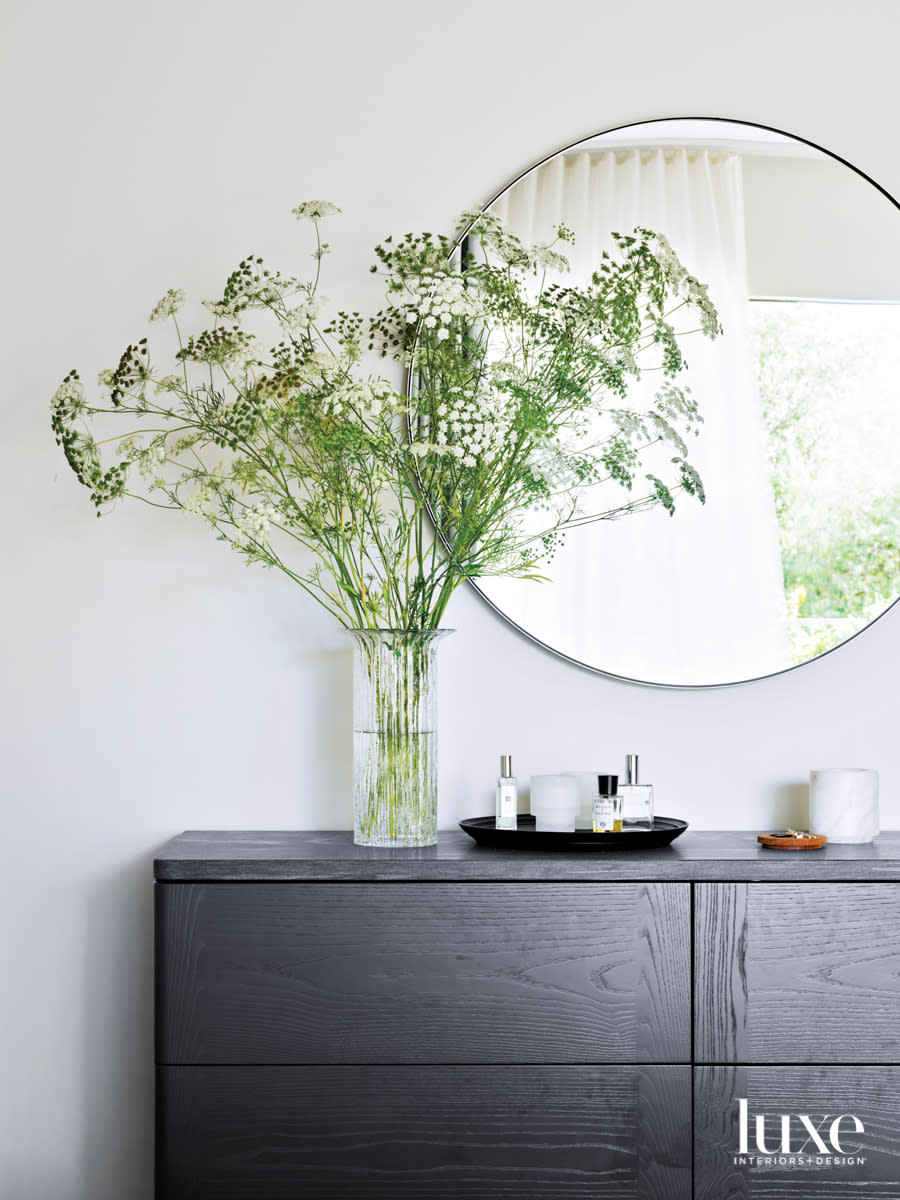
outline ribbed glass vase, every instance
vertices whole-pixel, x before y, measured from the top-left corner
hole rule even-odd
[[[437,729],[436,652],[439,641],[452,630],[413,630],[351,630],[355,644],[354,667],[354,843],[361,845],[392,847],[412,847],[432,845],[437,841]]]

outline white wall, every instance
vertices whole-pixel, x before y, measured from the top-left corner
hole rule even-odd
[[[250,250],[287,262],[302,251],[289,208],[303,198],[331,198],[345,209],[333,226],[327,295],[357,307],[370,299],[370,247],[388,231],[448,227],[456,212],[484,200],[526,163],[597,128],[673,114],[728,116],[771,124],[833,149],[900,195],[900,155],[893,136],[896,83],[893,5],[887,1],[758,0],[739,9],[713,0],[647,0],[633,29],[620,4],[395,0],[313,4],[291,0],[161,0],[146,6],[111,0],[6,0],[0,50],[3,125],[2,476],[5,485],[2,608],[3,915],[7,1013],[1,1059],[8,1111],[0,1192],[7,1200],[147,1200],[151,1194],[151,856],[180,829],[350,827],[350,668],[342,636],[286,582],[247,569],[189,521],[132,507],[98,522],[49,435],[46,402],[62,376],[76,363],[88,379],[144,330],[147,311],[170,285],[209,297],[225,271]],[[640,751],[664,812],[685,816],[696,827],[762,828],[803,813],[795,801],[810,766],[847,763],[881,768],[886,826],[900,826],[900,747],[895,728],[900,609],[826,660],[772,680],[720,692],[668,692],[615,683],[568,666],[525,642],[465,593],[450,609],[457,634],[442,647],[442,826],[486,809],[497,754],[512,751],[519,775],[600,760],[615,768],[626,751]]]
[[[900,212],[894,203],[863,177],[832,158],[747,155],[743,164],[745,215],[749,293],[755,297],[814,298],[841,301],[866,301],[897,302],[900,298]]]

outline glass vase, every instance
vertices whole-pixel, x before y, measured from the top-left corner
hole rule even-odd
[[[354,666],[354,842],[359,845],[390,847],[419,847],[437,842],[437,727],[436,652],[439,641],[451,630],[351,630],[355,645]]]

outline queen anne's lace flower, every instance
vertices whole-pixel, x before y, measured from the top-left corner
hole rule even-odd
[[[348,380],[323,398],[324,409],[327,414],[335,416],[346,414],[348,420],[358,416],[367,421],[377,420],[383,408],[382,396],[373,387],[369,381],[356,381]]]
[[[687,275],[683,284],[683,291],[689,301],[699,309],[700,315],[701,328],[706,337],[713,339],[722,331],[717,311],[708,294],[708,285],[702,283],[693,276]]]
[[[338,207],[328,201],[306,201],[291,210],[298,220],[305,219],[316,221],[341,211]]]
[[[265,538],[272,523],[278,515],[278,510],[271,502],[263,501],[251,507],[246,508],[237,519],[236,523],[240,531],[248,537],[258,541]]]
[[[79,414],[84,409],[84,392],[82,383],[76,376],[70,375],[63,382],[56,391],[51,400],[51,412],[54,417],[69,420]]]
[[[297,304],[282,317],[282,324],[292,332],[304,332],[318,317],[321,310],[321,300],[317,297],[309,296]]]
[[[562,254],[554,250],[549,246],[542,243],[534,247],[533,253],[536,266],[546,269],[564,272],[570,269],[569,260]]]
[[[413,324],[421,320],[425,328],[434,329],[440,324],[449,325],[455,316],[473,320],[481,314],[481,308],[475,296],[466,289],[464,278],[457,272],[448,267],[447,274],[438,274],[427,268],[422,271],[417,280],[408,282],[405,291],[394,296],[393,301],[396,307],[404,311],[402,315],[406,323]]]
[[[201,302],[207,310],[215,316],[221,319],[235,320],[239,319],[239,315],[227,301],[219,301],[205,300]]]
[[[206,516],[213,498],[213,490],[204,482],[191,493],[181,499],[181,504],[185,513],[194,516]]]
[[[258,351],[255,345],[255,339],[237,343],[228,355],[222,359],[223,364],[240,369],[245,369],[252,363],[258,360]]]
[[[163,441],[155,441],[140,452],[136,459],[139,471],[145,479],[152,480],[156,483],[159,470],[166,461],[166,449]]]
[[[169,289],[154,307],[149,317],[150,322],[162,320],[174,315],[184,305],[186,298],[185,292],[180,289]]]
[[[496,388],[468,396],[459,386],[448,390],[445,404],[438,405],[434,441],[438,448],[451,447],[457,450],[464,466],[473,467],[480,461],[488,465],[502,454],[509,433],[512,405],[508,395]]]

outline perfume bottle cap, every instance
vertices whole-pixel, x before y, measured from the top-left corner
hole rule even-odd
[[[618,775],[598,775],[598,793],[601,795],[616,795],[618,790]]]
[[[625,782],[630,785],[639,783],[638,772],[638,754],[626,755],[626,767]]]
[[[500,759],[500,776],[508,778],[512,776],[512,760],[510,755],[503,755]]]

